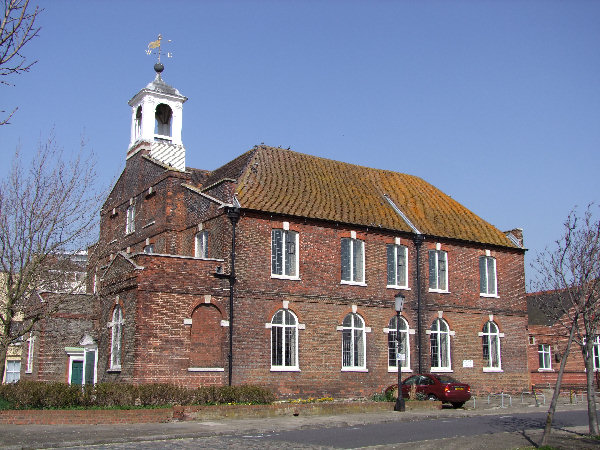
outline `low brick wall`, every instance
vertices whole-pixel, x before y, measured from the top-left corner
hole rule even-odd
[[[43,425],[64,424],[75,425],[82,424],[157,423],[178,420],[188,421],[193,420],[199,421],[232,418],[240,419],[245,418],[264,418],[282,416],[328,415],[393,411],[394,403],[376,402],[332,402],[327,403],[292,404],[286,403],[267,405],[225,405],[203,406],[176,406],[171,408],[151,409],[120,410],[116,409],[106,410],[12,410],[0,411],[0,424],[27,425],[38,424]],[[416,402],[409,400],[406,404],[406,410],[435,409],[441,409],[441,402],[427,401]]]
[[[178,420],[211,420],[227,418],[263,418],[283,416],[329,415],[393,411],[394,403],[390,402],[332,402],[330,403],[312,403],[300,404],[284,403],[269,405],[231,405],[174,407],[173,419]],[[441,409],[443,403],[436,401],[406,401],[406,410]]]
[[[39,424],[40,425],[54,425],[65,424],[69,425],[90,424],[102,424],[155,423],[168,422],[172,420],[173,416],[173,408],[163,408],[159,409],[111,410],[10,410],[0,411],[0,424],[27,425]]]

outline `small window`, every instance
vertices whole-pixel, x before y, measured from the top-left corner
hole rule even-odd
[[[113,312],[112,321],[109,325],[112,329],[111,336],[111,347],[110,368],[112,369],[121,370],[121,352],[122,336],[123,316],[121,306],[116,305]]]
[[[290,311],[286,309],[281,309],[274,314],[271,323],[271,370],[298,369],[298,360],[297,356],[298,348],[298,322],[296,316]]]
[[[208,231],[204,230],[199,232],[195,236],[195,257],[200,258],[207,258],[208,252]]]
[[[596,336],[594,340],[593,351],[593,366],[595,371],[600,371],[600,336]]]
[[[272,253],[271,257],[272,263],[271,273],[273,277],[290,278],[298,278],[298,264],[299,260],[298,251],[298,241],[299,237],[297,232],[279,229],[272,229]]]
[[[432,371],[439,370],[451,370],[450,345],[450,332],[449,327],[446,321],[442,319],[436,319],[432,324],[430,332],[431,369]]]
[[[365,353],[366,353],[365,327],[363,319],[357,313],[350,313],[344,318],[342,326],[342,368],[347,370],[366,369]]]
[[[490,256],[483,256],[479,258],[480,280],[480,294],[483,296],[496,296],[497,294],[496,259]]]
[[[21,362],[18,360],[5,360],[5,383],[14,383],[20,380],[20,376]]]
[[[403,369],[407,369],[410,368],[409,337],[407,321],[402,317],[400,317],[399,325],[400,339],[400,351],[398,351],[397,330],[397,317],[393,316],[390,321],[388,327],[388,370],[396,370],[399,366]]]
[[[135,205],[131,204],[127,209],[126,220],[126,234],[134,233],[135,229]]]
[[[482,335],[483,357],[484,370],[487,369],[495,369],[500,370],[501,368],[500,335],[498,327],[493,321],[489,321],[484,325]]]
[[[436,292],[448,292],[448,281],[447,258],[447,252],[440,250],[429,250],[429,290]]]
[[[355,283],[363,284],[365,280],[364,273],[365,268],[364,249],[364,243],[362,240],[351,238],[343,238],[341,241],[341,278],[342,282]]]
[[[552,370],[551,361],[551,349],[549,344],[538,344],[539,367],[540,370]]]
[[[387,283],[389,287],[394,287],[407,288],[408,286],[407,279],[408,281],[408,275],[407,256],[408,250],[406,246],[398,245],[387,245],[387,275],[388,281]]]

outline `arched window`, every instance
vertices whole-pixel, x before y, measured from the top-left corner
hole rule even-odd
[[[484,369],[501,369],[501,362],[500,339],[501,335],[497,326],[493,321],[489,321],[483,326],[482,337]]]
[[[134,132],[134,139],[136,139],[140,138],[141,134],[142,116],[142,107],[140,106],[139,105],[136,111],[135,123]]]
[[[399,365],[403,368],[410,368],[409,332],[407,321],[402,317],[400,317],[399,325],[400,337],[400,350],[398,353],[397,336],[397,317],[393,316],[390,321],[388,327],[389,330],[388,335],[388,369],[396,369]],[[401,358],[396,358],[399,352]],[[397,364],[400,359],[401,364]]]
[[[222,313],[214,304],[204,303],[194,309],[191,316],[192,321],[190,333],[190,341],[191,345],[190,354],[190,367],[195,368],[224,368],[224,355],[223,346],[224,342],[223,333],[223,328],[221,325]]]
[[[123,316],[121,307],[117,304],[113,310],[112,321],[109,325],[112,329],[111,338],[111,346],[110,369],[121,369],[121,350],[122,336]]]
[[[171,137],[171,133],[172,115],[172,109],[167,105],[162,103],[157,106],[155,112],[155,135],[158,135],[162,137]]]
[[[364,320],[357,313],[350,313],[344,318],[342,326],[342,368],[353,369],[366,369],[365,352],[366,354],[365,329]]]
[[[430,332],[431,369],[432,371],[439,370],[451,370],[450,347],[450,332],[449,327],[446,321],[438,318],[432,324]]]
[[[298,322],[296,316],[290,311],[286,309],[281,309],[274,314],[271,323],[271,370],[298,369]]]

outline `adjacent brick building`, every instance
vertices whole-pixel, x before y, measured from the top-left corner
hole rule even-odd
[[[403,372],[448,372],[472,385],[474,391],[520,390],[530,386],[527,352],[527,323],[522,236],[519,228],[505,234],[420,178],[400,173],[357,166],[279,148],[258,145],[214,171],[186,168],[181,133],[184,96],[162,81],[160,64],[154,81],[132,98],[132,136],[124,170],[102,208],[99,248],[104,256],[90,263],[90,287],[100,299],[97,372],[99,381],[172,382],[183,385],[254,383],[268,386],[282,396],[368,396],[395,382],[397,375],[394,298],[402,294],[406,299],[401,321]]]
[[[560,303],[565,301],[565,296],[556,291],[548,291],[527,294],[528,316],[528,328],[529,338],[528,353],[531,383],[538,386],[555,385],[558,375],[562,356],[566,350],[570,329],[569,319],[564,312],[566,308]],[[581,347],[577,342],[573,342],[566,363],[562,381],[563,385],[582,387],[586,385],[586,372]],[[600,388],[600,338],[596,337],[593,349],[593,365],[595,372],[596,386]],[[583,324],[579,326],[584,330]]]

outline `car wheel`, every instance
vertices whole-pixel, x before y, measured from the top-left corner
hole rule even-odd
[[[462,407],[463,406],[465,402],[453,402],[452,404],[453,408],[457,409]]]
[[[428,396],[428,400],[435,401],[439,400],[438,399],[434,394],[429,394]]]

